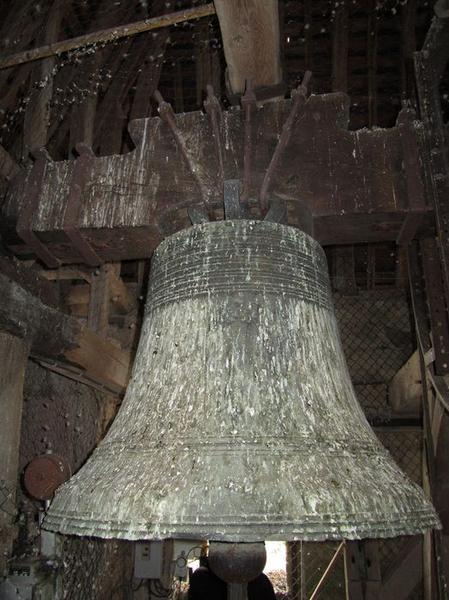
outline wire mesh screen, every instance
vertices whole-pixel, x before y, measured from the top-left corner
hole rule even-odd
[[[64,536],[61,554],[62,571],[60,595],[61,600],[116,600],[132,597],[132,579],[131,581],[133,552],[131,543],[114,540],[102,540],[94,538],[81,538],[69,536]]]
[[[371,290],[373,291],[360,291],[354,295],[334,294],[335,308],[343,347],[350,374],[359,400],[368,418],[375,421],[384,421],[389,420],[391,413],[387,398],[388,383],[414,351],[409,306],[406,295],[399,291]]]
[[[418,485],[422,485],[422,461],[423,441],[421,428],[382,428],[376,430],[379,439],[392,455],[396,462],[407,475]],[[394,565],[400,560],[406,560],[406,552],[410,542],[410,537],[401,536],[396,538],[388,539],[379,541],[379,557],[382,576],[385,578]],[[410,599],[415,600],[422,598],[422,589],[420,585],[419,589],[416,589]]]
[[[287,575],[289,584],[289,600],[304,600],[309,599],[316,588],[330,562],[337,551],[339,544],[331,542],[327,543],[312,543],[295,542],[288,545]],[[338,558],[332,569],[330,576],[325,581],[318,597],[322,599],[330,599],[345,598],[345,584],[344,561],[343,553],[339,553]]]

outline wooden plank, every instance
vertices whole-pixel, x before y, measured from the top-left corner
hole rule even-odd
[[[382,582],[379,553],[379,541],[374,539],[368,539],[363,542],[364,546],[364,552],[366,564],[366,573],[365,600],[378,600],[381,596],[380,594]]]
[[[364,568],[364,555],[362,542],[356,541],[347,541],[345,545],[345,552],[344,556],[346,593],[347,600],[364,600],[363,587],[363,582],[362,584]]]
[[[19,454],[21,423],[23,399],[23,384],[29,349],[27,342],[9,334],[0,331],[0,402],[0,412],[2,416],[0,423],[0,454],[2,458],[0,462],[0,577],[8,574],[8,560],[11,554],[12,543],[17,533],[17,523],[16,492],[19,476]]]
[[[102,30],[51,44],[47,44],[41,47],[12,55],[0,61],[0,70],[13,66],[49,57],[56,56],[64,52],[95,44],[115,41],[122,38],[133,36],[139,33],[161,28],[193,19],[199,18],[215,14],[214,4],[210,3],[192,8],[179,11],[169,14],[125,25]]]
[[[130,354],[121,350],[117,346],[81,325],[77,320],[44,303],[29,290],[26,282],[14,280],[0,272],[0,286],[2,293],[0,304],[0,329],[28,341],[30,345],[30,355],[47,366],[66,371],[70,375],[96,386],[100,386],[116,394],[124,394],[128,380],[131,362]]]
[[[449,59],[449,19],[435,16],[428,31],[422,51],[414,54],[415,73],[421,119],[423,120],[426,139],[430,151],[424,165],[427,172],[428,194],[435,210],[438,237],[439,241],[446,304],[449,304],[449,237],[447,233],[449,229],[449,211],[447,199],[449,192],[449,158],[447,152],[447,142],[439,90],[439,83],[445,67]]]
[[[278,0],[265,0],[261,2],[257,0],[215,0],[215,5],[222,35],[224,51],[228,70],[227,71],[229,90],[232,94],[243,94],[245,90],[245,81],[251,78],[254,88],[276,85],[282,81],[280,53]]]
[[[112,268],[111,265],[101,265],[93,274],[91,282],[88,315],[88,328],[96,332],[103,337],[107,337],[108,333],[109,315],[109,300],[110,294],[109,285]]]

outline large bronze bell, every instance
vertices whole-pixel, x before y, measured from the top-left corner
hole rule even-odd
[[[297,229],[275,223],[239,220],[201,224],[167,238],[155,251],[144,324],[131,380],[122,406],[108,434],[81,470],[59,489],[46,518],[45,528],[65,533],[129,539],[194,538],[229,541],[349,539],[419,533],[438,525],[438,517],[421,490],[402,473],[373,433],[355,397],[340,342],[331,296],[324,252],[315,240]]]

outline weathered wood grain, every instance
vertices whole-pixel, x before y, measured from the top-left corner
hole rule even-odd
[[[0,453],[2,457],[0,469],[0,491],[2,498],[0,514],[0,575],[7,575],[13,540],[17,534],[16,511],[16,489],[18,484],[20,435],[23,399],[23,384],[28,354],[28,346],[27,342],[16,337],[0,331],[0,359],[2,367],[0,371],[0,408],[2,416],[0,428]]]
[[[41,299],[33,294],[27,281],[20,278],[20,272],[13,279],[11,271],[9,277],[0,270],[0,285],[2,292],[0,303],[0,330],[16,336],[27,341],[30,346],[30,355],[47,366],[72,377],[98,387],[102,387],[116,394],[123,393],[127,385],[131,360],[131,356],[106,339],[101,337],[80,324],[77,320],[44,303]],[[38,284],[34,281],[34,289]]]
[[[349,243],[394,240],[408,211],[407,182],[399,128],[347,131],[349,100],[344,93],[310,96],[301,119],[295,123],[289,143],[273,179],[271,197],[287,201],[289,225],[300,225],[300,203],[306,204],[313,213],[316,238],[323,244]],[[166,124],[158,117],[132,121],[128,129],[137,148],[128,154],[92,158],[92,170],[82,187],[79,227],[100,257],[109,261],[148,257],[163,237],[190,225],[188,208],[201,205],[200,181],[209,213],[222,209],[223,203],[218,161],[210,121],[202,111],[177,115],[177,123],[196,168],[195,177],[191,172]],[[73,160],[48,164],[32,224],[41,239],[62,262],[79,262],[79,255],[62,232],[66,207],[73,173]],[[259,218],[260,210],[256,199],[283,125],[290,111],[291,100],[268,104],[255,112],[252,132],[254,144],[248,206],[252,217]],[[239,107],[223,112],[222,131],[224,169],[228,178],[243,179],[244,113]],[[13,251],[22,253],[26,250],[15,234],[15,222],[23,204],[30,172],[26,172],[10,186],[1,225],[4,239]],[[431,217],[421,227],[428,230]]]
[[[176,23],[180,23],[189,20],[215,14],[215,9],[212,3],[179,11],[169,14],[133,23],[86,34],[78,37],[49,44],[9,56],[0,61],[0,70],[13,66],[61,54],[61,53],[94,44],[109,42],[125,37],[132,36],[144,32],[169,26]]]
[[[227,66],[227,76],[230,93],[241,94],[245,91],[245,81],[251,78],[254,88],[276,85],[281,82],[282,76],[280,56],[278,0],[265,0],[261,2],[257,0],[215,0],[215,6],[219,20]]]

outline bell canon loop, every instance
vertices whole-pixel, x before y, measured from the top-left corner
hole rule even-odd
[[[192,538],[236,542],[377,538],[420,533],[439,524],[436,513],[421,489],[403,474],[373,433],[355,397],[342,349],[333,307],[324,251],[314,239],[297,229],[270,222],[242,220],[205,223],[177,233],[160,244],[153,257],[146,312],[132,376],[122,406],[108,434],[79,472],[58,490],[44,522],[44,528],[69,534],[128,539]]]

